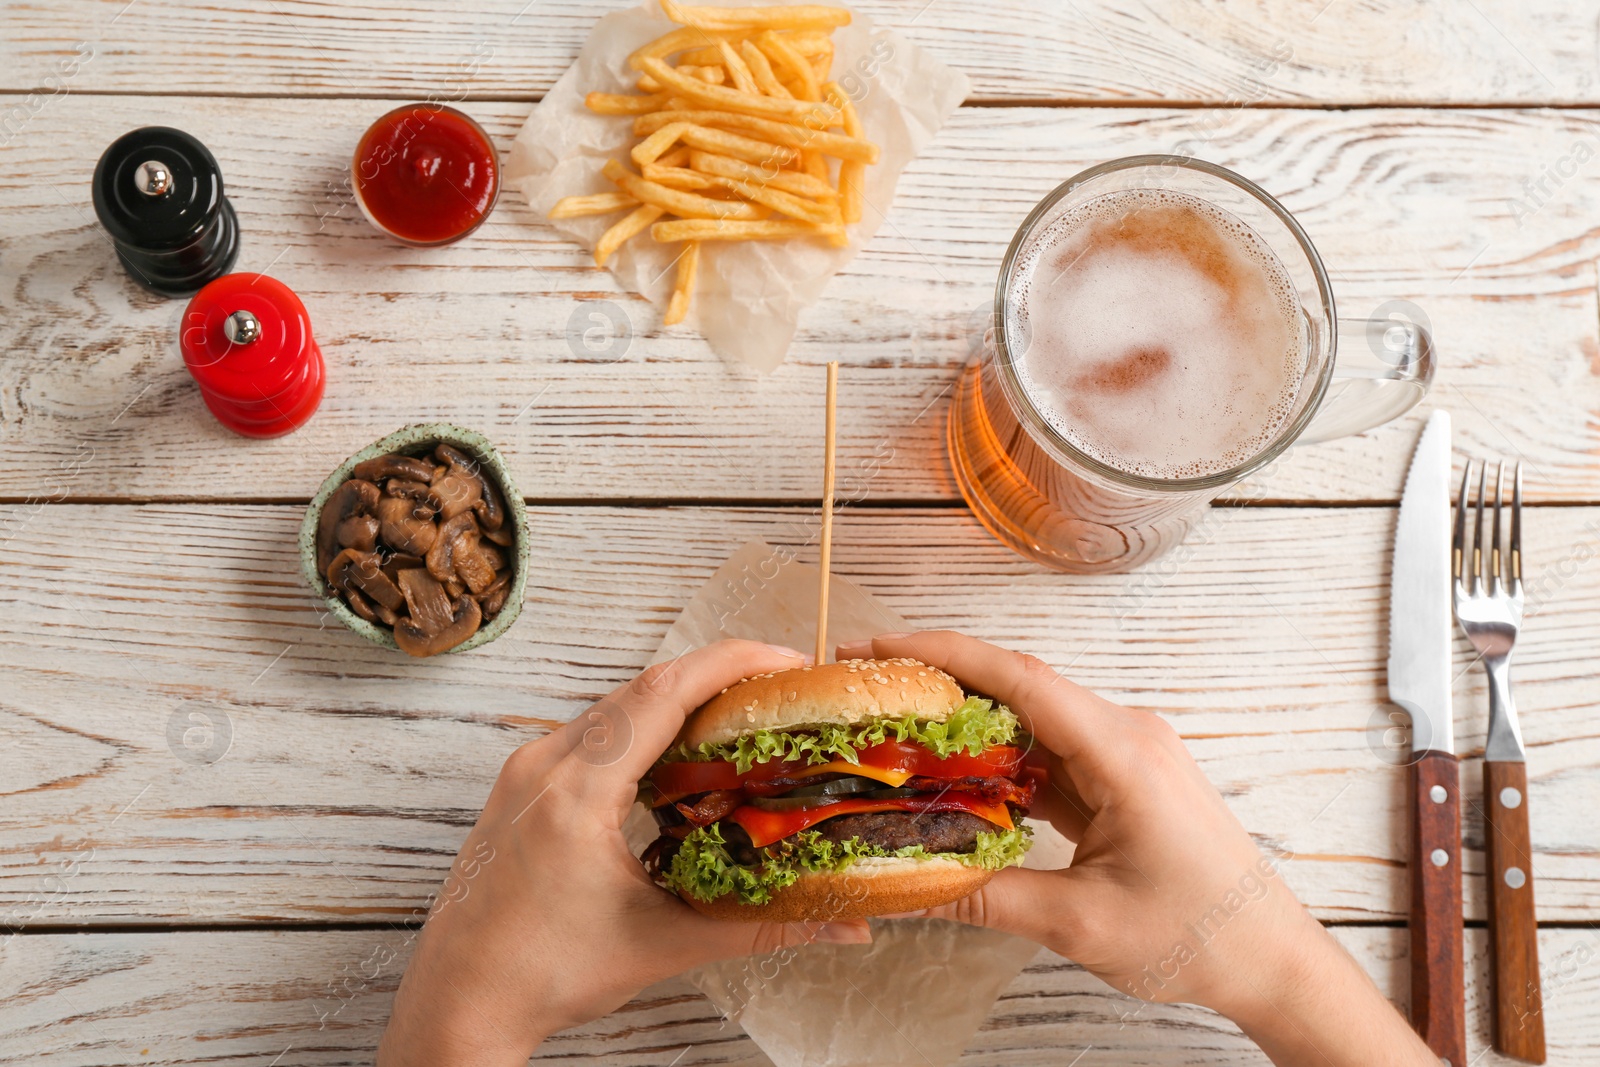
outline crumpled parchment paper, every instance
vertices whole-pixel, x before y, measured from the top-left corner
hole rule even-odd
[[[688,319],[721,355],[767,372],[781,364],[803,309],[815,301],[827,283],[872,238],[888,213],[900,172],[935,134],[968,94],[967,78],[893,32],[874,28],[869,19],[856,12],[852,24],[834,31],[835,57],[831,75],[855,103],[867,137],[881,146],[880,162],[866,168],[862,221],[848,227],[849,246],[834,248],[819,240],[707,242],[702,249],[698,280]],[[586,92],[633,92],[636,76],[625,60],[634,49],[677,28],[652,2],[600,18],[574,63],[533,111],[514,141],[505,181],[521,190],[542,219],[561,197],[615,190],[600,172],[607,158],[623,159],[635,141],[630,117],[596,115],[583,106]],[[607,263],[621,284],[664,309],[672,287],[680,244],[660,245],[643,233],[626,243]],[[554,228],[590,249],[620,214],[549,221]]]
[[[1040,949],[1034,943],[1007,934],[939,920],[872,919],[874,942],[867,946],[818,944],[701,967],[685,976],[726,1015],[735,1019],[777,1067],[943,1067],[957,1060],[1005,988]],[[736,552],[691,600],[667,634],[652,662],[661,662],[725,637],[748,638],[809,650],[814,647],[818,567],[796,561],[791,550],[752,540]],[[910,629],[904,619],[837,574],[830,585],[829,644]],[[1026,865],[1045,869],[1065,867],[1071,848],[1049,825],[1031,821],[1036,837]],[[637,854],[655,837],[654,821],[637,804],[625,830]]]

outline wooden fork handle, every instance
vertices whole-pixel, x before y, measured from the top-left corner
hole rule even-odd
[[[1421,753],[1413,766],[1412,783],[1410,952],[1411,968],[1411,1023],[1435,1054],[1456,1067],[1467,1067],[1464,1010],[1464,963],[1462,909],[1459,763],[1453,753],[1431,750]]]
[[[1525,762],[1484,761],[1484,800],[1491,976],[1495,993],[1494,1048],[1507,1055],[1536,1064],[1545,1063],[1545,1048]]]

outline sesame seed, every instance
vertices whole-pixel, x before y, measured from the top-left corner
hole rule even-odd
[[[856,687],[848,684],[845,688],[848,693],[856,693]]]

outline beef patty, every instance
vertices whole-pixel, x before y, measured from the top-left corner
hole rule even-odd
[[[975,850],[977,832],[997,832],[999,828],[980,816],[964,811],[917,813],[895,812],[841,815],[818,824],[815,828],[823,838],[840,843],[856,837],[866,843],[889,851],[920,844],[928,852],[968,853]]]

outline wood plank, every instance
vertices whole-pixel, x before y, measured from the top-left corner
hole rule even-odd
[[[0,989],[9,1010],[0,1015],[0,1058],[41,1067],[88,1067],[139,1062],[219,1067],[280,1062],[320,1067],[370,1062],[409,952],[410,930],[121,933],[23,936],[5,944]],[[1135,1063],[1157,1066],[1267,1064],[1267,1060],[1227,1021],[1199,1007],[1147,1005],[1117,992],[1058,956],[1043,950],[1005,992],[961,1060],[962,1065],[1058,1065],[1078,1056],[1077,1067]],[[534,1061],[593,1061],[626,1066],[768,1063],[755,1044],[686,982],[674,980],[653,986],[616,1013],[547,1040]],[[1594,930],[1546,929],[1540,933],[1551,1066],[1591,1064],[1600,1046],[1600,980],[1593,964],[1600,947]],[[1341,927],[1333,933],[1398,1004],[1405,998],[1405,930]],[[1468,1052],[1475,1067],[1514,1064],[1489,1048],[1489,989],[1484,930],[1469,929],[1468,938]]]
[[[1316,3],[1264,2],[1222,8],[1170,0],[1084,0],[1067,6],[1036,0],[988,6],[976,0],[941,0],[911,5],[864,0],[850,5],[967,72],[975,100],[1194,101],[1227,106],[1256,103],[1596,103],[1600,97],[1594,69],[1594,26],[1584,7],[1553,0],[1468,0],[1397,7],[1332,0]],[[573,60],[599,14],[628,6],[624,0],[485,0],[463,7],[358,0],[333,7],[308,0],[252,0],[231,4],[222,18],[210,9],[157,0],[60,0],[47,4],[11,4],[0,52],[0,90],[56,89],[59,64],[86,40],[94,55],[63,83],[67,91],[193,94],[244,91],[252,94],[532,99],[546,91]]]
[[[1007,241],[1032,204],[1062,178],[1099,159],[1174,146],[1209,130],[1203,154],[1260,178],[1299,213],[1332,267],[1344,315],[1365,316],[1391,297],[1414,301],[1430,318],[1443,360],[1434,400],[1454,409],[1461,447],[1527,457],[1532,500],[1599,500],[1600,341],[1593,260],[1600,245],[1600,184],[1572,179],[1527,219],[1513,206],[1523,181],[1600,134],[1596,112],[1230,111],[1199,127],[1196,112],[1118,109],[965,109],[905,175],[885,229],[804,318],[788,364],[767,379],[722,363],[690,329],[659,327],[657,315],[507,195],[491,224],[460,247],[417,251],[384,242],[332,188],[360,125],[389,105],[375,100],[303,107],[281,101],[71,97],[43,110],[9,153],[10,175],[0,186],[0,262],[15,284],[0,286],[0,444],[11,459],[0,471],[0,498],[304,500],[343,456],[407,422],[444,417],[482,430],[503,446],[525,494],[542,499],[811,500],[819,490],[822,361],[841,358],[840,492],[855,500],[954,500],[943,450],[944,393],[968,354]],[[324,408],[302,432],[274,442],[244,442],[221,429],[205,411],[174,350],[181,303],[146,296],[123,277],[88,205],[87,182],[100,149],[127,127],[164,119],[186,125],[218,152],[244,225],[241,269],[268,270],[303,294],[331,369]],[[1240,493],[1280,501],[1395,500],[1419,422],[1416,417],[1355,439],[1299,450]],[[584,347],[592,300],[610,301],[632,320],[627,350]],[[504,146],[525,116],[527,104],[480,103],[472,108]]]
[[[369,645],[326,618],[301,582],[293,550],[299,506],[51,505],[15,535],[0,564],[11,605],[0,628],[0,718],[8,744],[0,842],[0,925],[359,919],[411,916],[436,885],[508,753],[642,668],[683,605],[735,548],[754,536],[810,554],[814,516],[805,510],[536,508],[528,602],[518,623],[495,645],[420,663]],[[1046,573],[1008,554],[959,509],[845,509],[837,516],[834,567],[919,626],[950,626],[1038,654],[1115,700],[1167,714],[1262,847],[1292,855],[1284,876],[1323,919],[1397,920],[1406,914],[1404,781],[1383,672],[1391,509],[1218,509],[1186,551],[1141,575],[1084,578]],[[1600,794],[1590,663],[1600,585],[1600,508],[1540,508],[1526,522],[1531,620],[1519,645],[1516,686],[1530,755],[1530,807],[1541,920],[1590,920],[1600,905],[1600,842],[1593,817]],[[1482,676],[1457,640],[1457,749],[1481,755],[1488,706]],[[1477,761],[1465,764],[1467,917],[1484,917]]]

